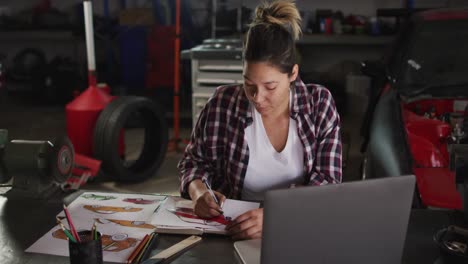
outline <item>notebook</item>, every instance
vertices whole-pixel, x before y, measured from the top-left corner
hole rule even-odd
[[[216,217],[211,219],[203,219],[195,215],[192,201],[180,197],[172,196],[144,194],[115,193],[99,192],[85,192],[76,198],[69,206],[69,210],[72,215],[77,218],[77,222],[84,226],[96,220],[98,224],[106,224],[113,223],[115,227],[121,226],[140,229],[147,229],[149,232],[154,231],[161,233],[186,234],[197,235],[205,233],[226,234],[225,227],[229,220],[234,219],[238,216],[250,210],[259,208],[260,204],[255,202],[249,202],[230,199],[226,199],[223,205],[223,216]],[[61,218],[65,217],[63,210],[57,216]]]
[[[390,264],[401,263],[403,249],[415,185],[415,177],[411,175],[330,185],[271,191],[266,194],[264,214],[263,235],[261,240],[239,241],[234,243],[234,248],[242,262],[246,264],[266,263],[270,264],[289,263],[325,263],[329,264],[342,263],[357,263],[366,264],[377,263]]]
[[[194,214],[192,201],[177,197],[168,197],[165,201],[153,216],[150,223],[156,226],[156,232],[163,233],[189,234],[198,235],[205,233],[222,234],[226,234],[225,227],[229,221],[246,212],[254,209],[259,208],[260,203],[242,201],[238,200],[226,199],[223,205],[223,210],[224,214],[221,216],[209,219],[204,219],[200,218]]]

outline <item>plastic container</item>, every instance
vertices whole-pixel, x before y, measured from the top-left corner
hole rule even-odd
[[[77,243],[70,240],[69,241],[70,264],[103,264],[103,259],[101,235],[98,231],[97,234],[97,239],[92,238],[92,231],[85,230],[87,231],[79,231],[78,234],[80,238],[81,242]]]
[[[66,106],[66,128],[68,136],[75,148],[75,152],[83,155],[93,157],[93,144],[94,128],[100,113],[114,98],[104,91],[106,89],[100,89],[95,86],[91,86]]]

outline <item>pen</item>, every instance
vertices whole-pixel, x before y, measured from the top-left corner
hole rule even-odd
[[[217,205],[221,207],[219,201],[211,188],[211,187],[206,179],[203,179],[203,183],[204,183],[208,190],[208,191],[216,203]],[[221,213],[223,213],[222,210]]]
[[[165,198],[160,201],[158,205],[154,211],[154,213],[157,213],[160,208],[162,203],[167,199],[167,195]]]

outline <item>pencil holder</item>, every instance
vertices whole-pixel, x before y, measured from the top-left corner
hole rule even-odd
[[[79,231],[78,234],[80,238],[81,242],[76,243],[70,240],[69,241],[70,264],[102,264],[103,262],[101,235],[98,231],[95,238],[92,231]]]

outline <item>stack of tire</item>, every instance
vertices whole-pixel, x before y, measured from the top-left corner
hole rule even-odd
[[[139,182],[147,179],[153,176],[159,168],[164,158],[167,149],[168,137],[168,128],[161,107],[151,100],[145,97],[129,96],[122,96],[116,98],[106,106],[99,116],[95,126],[94,135],[94,154],[96,159],[102,160],[102,169],[105,174],[117,181],[122,182]],[[143,148],[137,160],[129,165],[122,159],[119,149],[119,144],[122,131],[125,127],[135,116],[139,117],[145,134]]]
[[[25,48],[17,53],[13,58],[11,65],[8,70],[8,82],[19,88],[17,92],[24,92],[32,98],[40,103],[55,104],[63,104],[68,102],[73,99],[73,92],[84,86],[83,80],[78,72],[78,66],[76,62],[66,57],[56,56],[48,63],[45,53],[41,49],[33,48]]]
[[[11,65],[8,70],[8,82],[14,82],[16,87],[20,87],[17,91],[27,91],[31,92],[31,95],[35,97],[40,96],[45,86],[45,80],[47,72],[47,60],[43,50],[32,48],[26,48],[17,53],[13,58]]]

